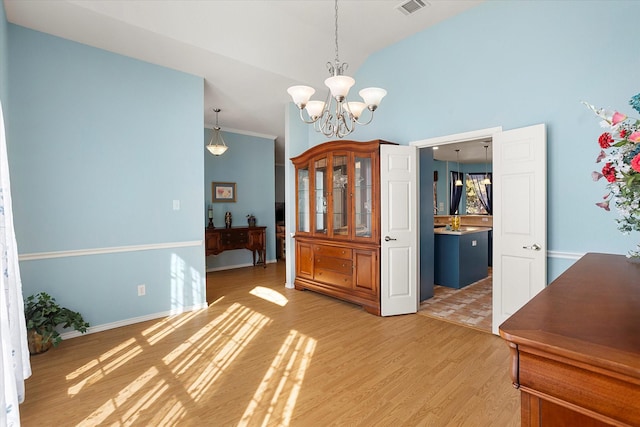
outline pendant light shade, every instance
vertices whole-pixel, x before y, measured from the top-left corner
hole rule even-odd
[[[458,169],[458,173],[460,173],[459,170],[460,170],[459,157],[459,149],[456,149],[457,161]],[[457,179],[455,182],[455,186],[463,186],[462,180],[461,179]]]
[[[228,148],[225,143],[220,132],[221,129],[218,124],[218,113],[221,111],[218,107],[213,110],[216,114],[216,123],[214,127],[212,132],[212,136],[207,148],[211,154],[215,156],[219,156],[225,153]]]
[[[488,176],[488,145],[484,145],[485,151],[485,177],[482,181],[481,184],[486,185],[491,185],[491,182]]]

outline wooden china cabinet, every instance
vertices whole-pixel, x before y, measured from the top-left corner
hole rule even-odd
[[[299,290],[308,289],[361,305],[369,312],[380,316],[380,144],[391,144],[380,139],[368,142],[346,141],[332,141],[311,148],[302,154],[291,159],[296,169],[296,226],[295,239],[296,267],[295,288]]]

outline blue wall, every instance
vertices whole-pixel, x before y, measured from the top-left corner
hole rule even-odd
[[[224,227],[224,212],[231,211],[233,219],[232,226],[247,226],[247,215],[252,214],[256,217],[257,225],[266,226],[267,250],[267,261],[275,260],[275,159],[273,139],[257,137],[222,131],[223,138],[229,149],[221,156],[213,156],[205,149],[205,164],[204,193],[205,207],[202,225],[208,224],[207,207],[212,204],[214,212],[214,226]],[[207,256],[207,269],[216,269],[237,266],[244,266],[252,264],[252,255],[250,251],[227,251],[215,256]],[[212,182],[236,182],[236,203],[212,203]],[[208,144],[211,137],[211,130],[206,128],[204,142]]]
[[[81,312],[93,326],[135,318],[185,310],[205,305],[205,271],[203,237],[204,188],[203,105],[203,82],[201,78],[157,66],[9,24],[9,81],[7,133],[16,232],[21,261],[24,295],[45,291],[50,292],[61,304]],[[146,297],[137,297],[138,284],[146,284]],[[78,251],[82,256],[69,256],[69,251]]]
[[[3,107],[6,111],[7,105],[6,106],[8,86],[8,25],[4,8],[4,1],[0,7],[0,100],[2,101]],[[6,112],[5,114],[5,121],[6,119]]]
[[[372,55],[354,77],[360,86],[375,84],[389,90],[372,124],[357,130],[354,139],[364,140],[381,138],[405,144],[417,140],[498,126],[506,130],[541,123],[547,124],[548,176],[548,250],[573,253],[600,252],[624,254],[640,242],[640,235],[623,236],[616,228],[616,212],[607,213],[594,205],[604,195],[604,183],[591,181],[591,171],[596,169],[595,159],[599,152],[597,139],[601,132],[598,121],[580,102],[585,100],[599,106],[615,108],[633,116],[628,100],[640,91],[640,56],[634,43],[637,38],[637,18],[640,14],[640,2],[624,1],[554,2],[531,1],[487,2]],[[549,259],[549,281],[554,278],[574,260]]]

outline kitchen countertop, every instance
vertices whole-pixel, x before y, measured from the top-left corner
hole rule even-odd
[[[466,226],[462,226],[458,231],[448,230],[444,227],[434,228],[434,234],[457,235],[463,235],[475,233],[487,232],[493,229],[490,227],[484,227]]]

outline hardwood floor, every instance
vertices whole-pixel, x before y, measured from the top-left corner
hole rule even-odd
[[[247,268],[211,273],[207,275],[208,309],[65,340],[58,348],[32,358],[33,376],[27,380],[26,401],[20,407],[23,426],[92,426],[97,425],[192,426],[519,426],[519,392],[512,387],[509,378],[509,354],[507,344],[498,337],[424,316],[411,315],[382,318],[366,313],[360,307],[307,291],[303,292],[284,288],[284,263],[261,268]]]

